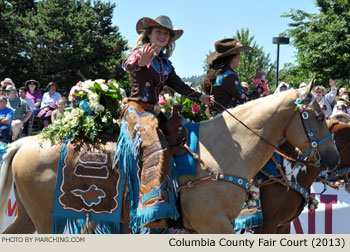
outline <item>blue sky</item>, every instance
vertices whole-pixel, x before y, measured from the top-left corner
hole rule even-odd
[[[128,42],[129,46],[134,46],[138,36],[136,32],[136,24],[139,19],[143,17],[148,17],[155,18],[161,15],[166,15],[170,17],[174,26],[184,30],[184,34],[176,43],[176,49],[170,59],[172,61],[178,75],[182,77],[188,77],[194,75],[200,75],[204,73],[203,67],[204,61],[209,50],[214,50],[214,42],[220,39],[231,37],[236,34],[237,30],[248,28],[251,36],[254,36],[255,40],[259,46],[263,46],[264,51],[270,54],[271,59],[275,62],[277,55],[277,46],[272,43],[272,38],[277,36],[288,28],[289,18],[280,18],[284,12],[288,12],[292,9],[301,9],[307,12],[314,13],[318,13],[318,9],[315,5],[314,0],[210,0],[180,0],[170,1],[158,0],[144,1],[136,0],[130,1],[124,0],[112,1],[116,6],[113,18],[113,24],[118,26],[122,35]],[[284,63],[295,61],[294,55],[296,50],[290,45],[281,45],[280,50],[280,70]]]

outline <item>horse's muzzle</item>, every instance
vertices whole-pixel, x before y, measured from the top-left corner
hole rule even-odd
[[[326,171],[328,172],[333,171],[336,169],[340,162],[341,161],[340,158],[338,151],[331,151],[329,152],[324,153],[326,154],[321,155],[321,162],[320,170],[322,171]]]

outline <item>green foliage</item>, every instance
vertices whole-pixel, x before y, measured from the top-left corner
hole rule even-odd
[[[203,76],[204,75],[192,75],[194,76],[186,77],[182,78],[182,81],[187,82],[193,82],[194,84],[194,86],[200,86]]]
[[[315,4],[319,7],[320,13],[316,14],[307,13],[301,10],[292,10],[288,13],[284,13],[283,17],[289,18],[293,21],[289,25],[289,29],[284,34],[292,38],[292,44],[297,48],[297,61],[300,69],[308,72],[307,76],[314,75],[320,83],[326,86],[329,78],[341,80],[336,82],[338,86],[349,81],[350,77],[350,2],[342,0],[317,0]]]
[[[124,52],[127,48],[127,43],[120,34],[118,27],[112,25],[112,15],[115,5],[108,2],[97,0],[93,2],[84,0],[45,0],[41,1],[1,1],[0,6],[2,11],[0,33],[0,74],[4,77],[10,77],[18,84],[32,78],[37,79],[44,85],[50,81],[55,81],[60,88],[70,89],[70,83],[75,83],[79,80],[90,78],[95,79],[101,75],[106,79],[114,78],[120,81],[128,82],[128,77],[121,67],[121,63],[124,59]]]
[[[243,81],[248,82],[251,88],[255,88],[256,85],[252,82],[250,80],[251,77],[255,77],[257,68],[261,67],[264,71],[270,85],[274,83],[275,79],[275,71],[276,67],[275,64],[271,63],[270,54],[266,54],[263,49],[263,47],[258,45],[256,41],[254,40],[254,36],[249,36],[249,29],[242,29],[236,32],[235,39],[245,45],[249,46],[253,49],[250,51],[241,53],[241,60],[238,69],[235,71],[239,74],[241,83]]]

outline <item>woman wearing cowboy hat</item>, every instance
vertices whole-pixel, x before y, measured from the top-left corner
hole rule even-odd
[[[236,106],[236,105],[259,97],[264,90],[259,87],[251,92],[249,93],[244,90],[241,85],[238,74],[233,70],[238,68],[241,58],[239,53],[251,50],[250,46],[242,46],[242,44],[234,39],[228,38],[230,39],[223,39],[215,42],[215,52],[211,54],[207,57],[206,61],[211,63],[208,68],[206,76],[203,79],[201,85],[205,93],[214,95],[215,102],[214,106],[210,106],[210,111],[212,115],[222,112],[224,109],[223,107],[227,108]]]
[[[129,188],[129,198],[131,202],[130,217],[130,227],[137,228],[141,226],[150,227],[167,227],[166,219],[175,219],[179,217],[176,209],[173,184],[169,181],[170,175],[169,167],[171,155],[164,132],[159,127],[159,122],[164,121],[164,115],[154,108],[158,103],[159,95],[165,85],[166,85],[187,98],[209,104],[213,97],[196,92],[182,81],[176,73],[172,64],[168,59],[173,53],[175,46],[175,41],[182,36],[184,30],[174,29],[170,18],[166,16],[160,16],[155,19],[144,17],[137,22],[136,29],[139,36],[137,43],[131,54],[123,64],[124,69],[129,72],[132,86],[131,94],[128,98],[128,102],[122,116],[120,127],[121,128],[117,146],[118,151],[117,157],[119,169],[130,170],[128,181],[135,180],[141,182]],[[133,164],[127,162],[133,158]],[[133,157],[129,156],[132,151]]]

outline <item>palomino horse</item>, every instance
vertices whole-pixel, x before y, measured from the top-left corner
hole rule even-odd
[[[310,91],[313,85],[313,80],[308,87],[298,91],[294,90],[256,100],[230,110],[207,121],[201,122],[199,128],[199,155],[203,162],[198,162],[195,176],[188,175],[179,177],[179,185],[189,185],[189,188],[182,187],[180,194],[184,223],[186,228],[194,230],[199,233],[234,233],[231,222],[239,213],[247,194],[243,186],[259,171],[272,155],[276,147],[284,138],[306,153],[311,147],[311,143],[307,134],[304,129],[304,121],[296,109],[296,104],[303,109],[308,113],[307,128],[311,130],[315,141],[326,139],[322,145],[315,146],[317,161],[321,170],[333,170],[339,162],[339,156],[332,139],[328,138],[329,132],[321,110]],[[23,208],[39,233],[50,233],[52,225],[51,219],[60,145],[51,147],[49,142],[44,143],[43,149],[39,144],[37,138],[31,138],[27,141],[23,140],[12,145],[4,158],[0,180],[0,209],[4,210],[6,195],[12,184],[12,172]],[[231,117],[231,113],[244,122],[246,126]],[[203,164],[210,168],[212,172],[209,176]]]
[[[279,178],[280,183],[275,180],[268,182],[260,186],[260,197],[263,216],[263,225],[256,228],[254,233],[258,234],[261,233],[290,233],[290,224],[295,218],[299,216],[307,203],[308,194],[303,194],[284,184],[281,184],[285,182],[282,178]],[[280,165],[282,170],[286,176],[287,182],[291,182],[299,186],[305,190],[305,192],[309,192],[311,186],[321,171],[317,167],[300,165],[296,166],[296,162],[291,162],[281,157]],[[340,171],[345,171],[341,173],[349,174],[349,170],[345,169],[350,166],[350,160],[349,156],[350,152],[349,144],[350,138],[350,125],[333,120],[328,120],[327,124],[329,128],[334,135],[334,139],[341,158],[341,162],[335,172]],[[297,158],[299,152],[290,143],[286,141],[279,148],[293,158]]]

